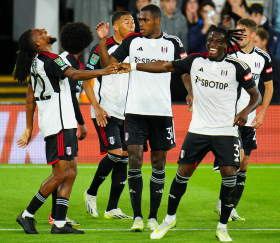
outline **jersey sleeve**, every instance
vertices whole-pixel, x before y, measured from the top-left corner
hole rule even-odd
[[[180,39],[178,37],[178,41],[177,41],[174,43],[175,47],[174,60],[186,58],[184,57],[187,57],[187,54],[182,43]]]
[[[263,69],[260,75],[262,78],[263,82],[267,82],[273,80],[273,70],[271,62],[271,60],[270,56],[266,57],[265,58],[265,64]]]
[[[236,79],[245,90],[251,89],[252,88],[256,86],[256,84],[255,82],[249,66],[246,67],[248,68],[244,68],[242,65],[238,64],[237,66],[236,64]]]
[[[190,55],[182,59],[178,59],[174,61],[172,61],[172,65],[175,70],[175,72],[177,72],[182,75],[183,74],[185,73],[190,74],[191,67],[193,62],[198,56],[196,55]]]
[[[55,54],[53,54],[51,58],[53,59],[52,61],[48,63],[48,64],[45,68],[45,70],[47,74],[55,77],[59,77],[60,79],[64,79],[64,76],[63,76],[65,72],[70,66],[63,61],[62,58]]]
[[[86,66],[85,70],[93,70],[100,69],[99,54],[99,45],[97,45],[93,47],[90,53],[88,60],[86,64]]]

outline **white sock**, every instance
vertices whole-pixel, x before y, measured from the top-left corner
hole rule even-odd
[[[223,224],[219,222],[217,226],[217,228],[220,228],[227,229],[227,224]]]
[[[31,214],[26,210],[25,210],[22,215],[23,218],[28,217],[29,217],[33,218],[34,216],[35,215]]]
[[[165,218],[165,220],[168,224],[172,224],[176,219],[176,214],[174,215],[169,215],[167,214]]]
[[[66,221],[64,220],[55,220],[55,223],[54,223],[58,228],[62,228],[66,223]]]

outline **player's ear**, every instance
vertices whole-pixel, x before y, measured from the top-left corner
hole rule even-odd
[[[114,23],[113,27],[115,31],[118,31],[119,30],[119,26],[115,24]]]
[[[159,17],[155,19],[155,24],[160,25],[161,19],[160,17]]]
[[[42,43],[40,40],[36,40],[35,42],[35,46],[38,47],[39,47],[43,44]]]

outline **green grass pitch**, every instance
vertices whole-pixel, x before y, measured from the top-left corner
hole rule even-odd
[[[97,167],[96,165],[79,165],[77,178],[72,191],[68,213],[69,217],[82,224],[76,228],[85,229],[85,235],[51,235],[48,223],[48,216],[51,209],[51,202],[50,197],[47,201],[35,215],[39,235],[26,235],[15,220],[18,214],[26,208],[32,198],[38,190],[40,185],[48,176],[51,172],[51,166],[41,165],[2,165],[0,167],[0,203],[1,207],[0,214],[0,242],[96,242],[100,243],[107,242],[151,242],[155,241],[166,242],[219,242],[215,237],[215,231],[218,221],[218,216],[213,212],[214,206],[218,198],[221,181],[220,174],[212,171],[212,165],[201,164],[188,183],[188,188],[180,203],[177,213],[178,224],[175,230],[171,230],[160,240],[150,240],[149,237],[151,232],[147,230],[141,233],[134,233],[129,230],[132,225],[133,220],[112,220],[104,219],[103,214],[106,208],[110,189],[111,178],[109,176],[99,189],[97,200],[99,218],[95,219],[86,213],[83,193],[89,186]],[[247,221],[241,222],[236,221],[228,223],[229,234],[235,242],[262,242],[280,242],[280,185],[279,181],[280,165],[250,165],[247,174],[247,179],[244,194],[237,211],[240,215],[245,217]],[[166,214],[169,189],[176,172],[177,164],[166,164],[166,183],[161,205],[158,215],[158,222],[161,223]],[[144,164],[142,170],[144,186],[142,198],[142,210],[145,223],[147,219],[149,210],[149,183],[152,167],[148,164]],[[119,202],[119,206],[127,215],[133,215],[128,190],[127,184]]]

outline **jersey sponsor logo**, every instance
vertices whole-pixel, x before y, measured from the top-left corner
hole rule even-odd
[[[185,154],[185,151],[183,150],[181,150],[180,157],[183,158],[184,158]]]
[[[168,50],[168,48],[166,47],[161,47],[161,49],[162,53],[166,54]]]
[[[125,134],[125,141],[127,141],[129,137],[129,133],[127,131]]]
[[[72,147],[66,147],[66,153],[67,155],[71,155],[72,153]]]
[[[228,70],[221,70],[221,76],[227,76],[228,72]]]
[[[201,67],[201,68],[197,70],[203,72],[203,67]]]
[[[55,59],[54,62],[58,64],[60,66],[64,66],[65,64],[65,62],[59,57]]]
[[[99,56],[94,54],[91,56],[90,63],[90,64],[94,65],[98,62],[99,58]]]
[[[244,76],[245,81],[247,81],[253,77],[252,73],[250,71],[250,73]]]
[[[116,137],[112,136],[108,138],[110,144],[113,145],[115,144],[115,138]]]
[[[136,50],[140,51],[143,51],[143,48],[141,47]]]
[[[259,62],[255,62],[255,68],[259,68],[258,69],[260,68],[260,63]]]
[[[271,73],[273,70],[271,66],[270,68],[266,69],[266,73]]]
[[[135,59],[135,63],[148,63],[153,62],[160,61],[169,62],[166,60],[152,59],[146,58],[134,57]]]
[[[214,88],[222,90],[223,90],[227,89],[225,88],[228,87],[228,83],[224,83],[212,81],[204,80],[206,79],[201,79],[200,77],[196,76],[195,83],[200,82],[201,82],[201,86],[207,87]]]
[[[180,54],[181,59],[186,58],[187,57],[187,53],[185,52]]]

